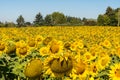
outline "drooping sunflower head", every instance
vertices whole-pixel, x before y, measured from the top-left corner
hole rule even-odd
[[[59,55],[55,56],[57,55],[50,57],[47,59],[46,58],[47,63],[46,61],[46,66],[48,67],[46,71],[46,74],[48,74],[52,76],[59,77],[63,77],[65,75],[69,75],[69,74],[71,71],[73,67],[73,58],[70,56],[57,56]]]
[[[49,42],[52,41],[52,37],[47,37],[43,40],[43,44],[48,45]]]
[[[43,65],[41,60],[39,59],[32,59],[26,66],[24,72],[25,76],[28,77],[32,78],[37,77],[41,75],[43,69]]]

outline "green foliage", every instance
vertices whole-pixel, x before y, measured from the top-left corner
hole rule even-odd
[[[22,16],[21,14],[17,19],[16,21],[18,26],[20,27],[25,25],[25,22],[23,17]]]
[[[112,9],[111,7],[107,7],[105,14],[101,15],[98,16],[97,20],[97,24],[100,26],[117,26],[118,21],[117,16],[118,18],[118,9]]]
[[[35,18],[34,22],[33,22],[35,26],[42,26],[44,23],[43,17],[40,12],[35,16]]]
[[[53,25],[57,25],[66,23],[66,18],[63,13],[55,12],[53,13],[52,14]]]

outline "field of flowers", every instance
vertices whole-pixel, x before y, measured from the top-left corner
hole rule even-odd
[[[120,28],[118,27],[97,27],[99,26],[91,27],[87,26],[73,27],[62,27],[58,26],[60,27],[37,27],[11,28],[0,28],[0,80],[120,80]]]

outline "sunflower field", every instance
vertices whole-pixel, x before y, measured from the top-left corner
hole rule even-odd
[[[42,27],[32,27],[10,28],[0,28],[0,80],[120,80],[120,28],[118,27],[112,27],[108,26],[106,27],[100,26],[102,27],[96,26],[92,27],[88,26],[81,26],[77,27],[73,26],[70,27],[66,26],[62,27],[58,26],[54,27],[49,26],[49,27],[44,26]]]

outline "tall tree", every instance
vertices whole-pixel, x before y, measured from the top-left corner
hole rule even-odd
[[[53,14],[52,12],[53,25],[60,25],[66,23],[66,18],[63,13],[58,12],[54,12]]]
[[[45,25],[53,25],[52,17],[53,16],[49,14],[47,15],[46,16],[44,20],[45,20]]]
[[[43,17],[40,12],[35,16],[35,18],[34,22],[33,22],[35,26],[42,26],[44,23]]]
[[[97,19],[97,24],[100,26],[106,26],[110,24],[110,18],[106,15],[99,15]]]
[[[25,22],[23,17],[22,16],[21,14],[17,19],[16,21],[18,26],[21,27],[21,26],[25,26]]]

